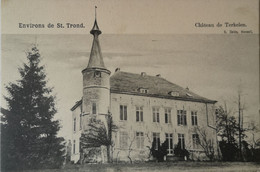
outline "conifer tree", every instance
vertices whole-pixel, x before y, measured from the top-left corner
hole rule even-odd
[[[44,66],[39,65],[41,60],[39,51],[35,45],[27,54],[28,63],[24,63],[22,68],[19,68],[19,71],[21,79],[16,82],[10,83],[6,86],[8,95],[4,97],[7,103],[8,109],[2,112],[1,125],[1,165],[2,169],[20,169],[51,168],[55,168],[61,165],[64,160],[64,139],[56,136],[60,128],[59,121],[53,119],[53,118],[57,111],[55,107],[55,96],[51,95],[52,91],[52,88],[47,87],[46,75],[44,70]]]

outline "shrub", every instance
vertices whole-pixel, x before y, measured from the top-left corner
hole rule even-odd
[[[175,146],[174,150],[174,154],[177,156],[182,158],[183,160],[185,156],[188,160],[189,158],[190,153],[184,148],[181,148],[181,146],[180,142]]]
[[[156,158],[158,162],[163,162],[164,160],[164,156],[168,155],[167,154],[167,152],[168,142],[166,141],[160,145],[160,141],[158,141],[158,149],[156,149],[156,141],[154,138],[152,145],[151,152],[152,156]]]

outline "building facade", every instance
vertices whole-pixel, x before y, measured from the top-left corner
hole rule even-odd
[[[71,108],[73,127],[71,159],[76,163],[80,157],[80,137],[82,132],[87,129],[87,125],[90,118],[94,116],[98,117],[101,121],[105,121],[108,113],[112,114],[113,121],[118,127],[118,131],[112,134],[113,145],[111,150],[112,158],[118,161],[128,161],[130,157],[134,161],[145,161],[150,159],[150,148],[154,139],[156,142],[156,147],[167,139],[168,149],[168,157],[174,156],[174,147],[179,143],[181,147],[189,150],[191,159],[201,159],[205,158],[204,151],[198,142],[199,136],[196,127],[204,130],[210,142],[217,148],[215,124],[215,101],[202,97],[192,92],[187,87],[186,89],[168,81],[159,75],[155,76],[150,76],[145,73],[137,74],[120,71],[119,67],[111,77],[111,73],[105,66],[102,55],[98,37],[101,33],[96,20],[90,33],[94,36],[88,66],[82,71],[83,79],[83,92],[82,99]]]

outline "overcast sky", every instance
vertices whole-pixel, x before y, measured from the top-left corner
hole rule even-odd
[[[120,67],[122,71],[137,73],[145,72],[149,75],[161,74],[166,79],[183,87],[188,87],[196,93],[207,98],[219,101],[221,103],[225,100],[228,102],[230,107],[235,107],[234,101],[236,101],[238,86],[241,85],[243,92],[242,100],[246,103],[247,110],[243,113],[253,119],[258,115],[259,105],[259,60],[258,35],[212,35],[199,34],[195,35],[100,35],[100,42],[106,67],[113,73],[116,68]],[[82,76],[81,71],[87,66],[92,42],[92,35],[2,35],[2,86],[19,78],[17,67],[26,61],[25,51],[30,48],[36,37],[38,46],[42,57],[42,64],[45,64],[50,86],[54,86],[54,91],[57,95],[57,102],[58,112],[56,118],[61,120],[63,126],[62,135],[68,137],[71,130],[71,115],[70,108],[82,97]],[[5,94],[4,86],[1,93]],[[3,99],[1,105],[5,106]]]

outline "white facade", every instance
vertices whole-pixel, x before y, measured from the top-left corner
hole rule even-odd
[[[214,104],[176,100],[132,95],[111,93],[111,111],[114,121],[119,128],[119,131],[114,135],[115,144],[115,148],[113,157],[122,160],[127,160],[127,156],[130,148],[134,150],[131,153],[133,159],[140,160],[147,160],[149,156],[149,151],[148,147],[152,147],[153,136],[158,132],[162,144],[165,140],[167,135],[172,136],[173,144],[171,147],[169,144],[169,149],[174,148],[178,144],[179,134],[184,135],[185,147],[186,149],[192,152],[200,152],[204,150],[199,146],[194,145],[192,136],[196,133],[194,128],[199,127],[207,130],[208,136],[212,139],[216,147],[216,132],[214,128],[215,126],[215,109]],[[186,125],[178,125],[178,118],[177,111],[182,110],[186,111],[186,118],[187,120]],[[127,144],[122,148],[120,132],[127,132]],[[120,119],[120,106],[126,107],[127,111],[127,119]],[[139,107],[142,107],[143,115],[143,121],[137,121],[136,113],[137,113]],[[140,148],[140,142],[137,138],[138,133],[143,132],[143,138],[141,142],[142,147]],[[193,125],[191,112],[196,112],[197,124],[193,122]],[[154,109],[159,109],[159,123],[158,121],[156,112],[156,120],[154,120]],[[169,155],[172,155],[172,151],[169,150]],[[119,154],[119,158],[114,156]],[[200,158],[204,158],[205,154]]]
[[[184,136],[185,148],[191,152],[191,158],[196,159],[204,159],[205,155],[202,148],[194,143],[193,135],[197,133],[193,130],[198,127],[206,129],[209,137],[215,143],[215,147],[217,147],[215,127],[215,109],[214,104],[210,103],[195,102],[160,98],[125,94],[111,93],[110,98],[111,103],[110,108],[114,123],[119,127],[118,131],[113,134],[113,141],[115,144],[112,151],[112,156],[114,160],[121,161],[128,161],[129,150],[131,150],[130,154],[132,160],[141,161],[145,161],[149,159],[149,149],[152,145],[153,138],[156,134],[160,137],[160,142],[163,143],[167,137],[172,140],[172,145],[169,145],[169,156],[173,155],[173,149],[178,143],[180,137]],[[85,116],[81,117],[81,104],[73,111],[72,119],[73,117],[72,160],[76,162],[79,160],[79,140],[81,132],[84,130],[84,123],[87,123],[87,118]],[[182,110],[186,111],[186,124],[178,124],[178,110]],[[144,114],[137,121],[137,112]],[[122,108],[124,112],[120,120],[120,115]],[[192,123],[192,115],[195,111],[196,113]],[[156,119],[154,123],[154,112],[156,112]],[[158,122],[157,114],[159,114],[159,120]],[[74,130],[74,120],[76,125]],[[74,142],[75,144],[75,153],[74,150]],[[195,124],[195,117],[197,122]]]

